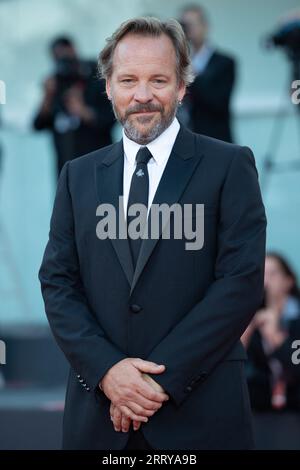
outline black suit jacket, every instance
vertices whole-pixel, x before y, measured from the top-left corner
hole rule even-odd
[[[249,402],[243,366],[246,355],[239,339],[262,300],[264,267],[266,219],[258,183],[254,159],[250,149],[194,134],[181,127],[154,198],[154,203],[205,203],[205,237],[203,249],[196,251],[186,251],[184,239],[143,240],[135,273],[133,269],[127,239],[99,240],[96,236],[96,206],[101,203],[110,203],[117,207],[123,179],[123,141],[65,164],[60,177],[51,222],[49,239],[39,273],[47,316],[56,339],[71,365],[66,397],[64,424],[64,448],[122,449],[129,436],[114,431],[109,414],[110,402],[103,393],[99,393],[98,383],[110,367],[125,357],[138,357],[166,365],[166,372],[153,376],[165,389],[171,398],[141,429],[152,447],[159,449],[189,449],[250,448],[252,443]]]
[[[188,89],[187,99],[190,110],[191,125],[193,131],[199,133],[229,142],[233,141],[231,125],[230,101],[236,76],[236,68],[235,61],[230,57],[215,51],[212,55],[203,73],[197,75],[194,81]]]

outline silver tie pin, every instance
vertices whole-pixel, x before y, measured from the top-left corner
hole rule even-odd
[[[136,176],[140,177],[144,176],[144,171],[141,169],[140,169],[136,172]]]

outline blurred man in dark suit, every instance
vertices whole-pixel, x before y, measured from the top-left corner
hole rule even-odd
[[[48,129],[52,131],[57,157],[57,168],[58,174],[65,162],[111,143],[111,129],[115,121],[110,105],[105,93],[105,82],[97,80],[96,62],[79,59],[78,53],[72,40],[67,37],[58,37],[51,44],[51,52],[55,67],[54,73],[44,81],[44,95],[37,114],[34,119],[34,129],[39,130]]]
[[[208,33],[209,27],[206,14],[202,7],[196,5],[192,5],[185,8],[182,13],[181,22],[189,42],[190,43],[192,64],[196,77],[189,89],[184,104],[186,111],[189,116],[189,125],[194,132],[200,133],[229,142],[233,141],[230,117],[230,101],[235,80],[235,71],[236,67],[233,58],[221,53],[212,45],[208,39]]]

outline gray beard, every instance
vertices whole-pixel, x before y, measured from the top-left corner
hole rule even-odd
[[[141,145],[147,145],[161,135],[170,125],[174,119],[176,115],[178,107],[178,103],[177,100],[174,100],[173,105],[167,115],[162,115],[161,120],[154,125],[148,132],[147,135],[142,133],[130,122],[128,118],[123,118],[118,112],[115,105],[113,96],[111,100],[114,113],[116,118],[120,123],[123,127],[126,135],[129,139]]]

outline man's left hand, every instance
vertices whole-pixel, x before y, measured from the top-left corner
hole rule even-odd
[[[110,413],[111,419],[113,423],[115,431],[120,432],[120,431],[124,432],[128,432],[130,428],[130,424],[132,423],[134,431],[137,431],[140,427],[142,423],[139,421],[132,420],[128,418],[121,412],[119,408],[111,403],[110,408]],[[154,390],[160,392],[165,393],[164,389],[151,377],[147,374],[142,374],[144,379],[148,384],[152,386]]]
[[[82,90],[75,86],[74,86],[65,93],[64,98],[65,105],[68,111],[71,115],[79,117],[83,122],[90,123],[95,120],[95,114],[91,108],[86,105],[83,94]]]

